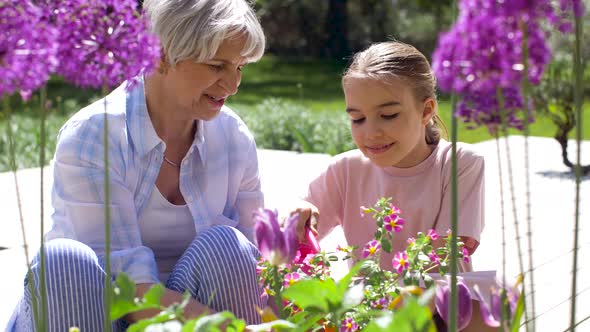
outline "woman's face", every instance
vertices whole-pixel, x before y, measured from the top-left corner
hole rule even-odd
[[[425,141],[425,126],[434,114],[437,103],[431,98],[423,102],[418,102],[414,96],[410,87],[402,81],[398,80],[386,83],[372,79],[364,78],[346,78],[343,86],[346,101],[347,111],[351,120],[351,128],[353,140],[362,153],[374,163],[381,167],[393,166],[400,167],[413,167],[428,157],[431,151]]]
[[[163,87],[169,97],[168,102],[175,104],[175,109],[192,119],[203,120],[211,120],[217,115],[228,97],[235,94],[241,81],[242,69],[247,63],[247,59],[240,54],[245,44],[243,37],[224,41],[213,58],[202,63],[189,59],[181,61],[174,67],[170,67],[164,77]]]

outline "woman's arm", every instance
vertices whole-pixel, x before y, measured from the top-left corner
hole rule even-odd
[[[189,319],[193,319],[204,314],[212,314],[214,311],[191,297],[184,311],[185,318]],[[183,303],[183,294],[166,288],[160,302],[162,307],[168,307],[176,303]],[[149,309],[128,314],[125,318],[126,322],[132,323],[155,316],[161,311],[157,309]],[[141,299],[144,295],[154,284],[150,283],[144,283],[142,284],[138,284],[136,290],[136,296]]]
[[[69,121],[60,132],[54,160],[54,181],[52,194],[53,216],[53,229],[47,233],[47,240],[55,238],[69,238],[82,242],[95,251],[102,265],[105,258],[105,174],[104,149],[102,137],[103,114],[97,112],[80,121]],[[142,245],[133,193],[125,181],[126,167],[123,157],[129,148],[121,143],[123,132],[116,132],[116,120],[112,120],[112,130],[109,134],[109,172],[110,198],[109,202],[111,229],[111,268],[113,275],[124,271],[135,283],[158,282],[157,269],[153,253],[150,249]]]

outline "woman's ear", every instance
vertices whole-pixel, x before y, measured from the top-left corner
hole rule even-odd
[[[435,99],[431,98],[427,98],[423,103],[422,108],[422,121],[423,125],[427,125],[437,112],[437,103]]]

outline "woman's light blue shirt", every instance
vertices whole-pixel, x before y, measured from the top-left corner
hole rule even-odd
[[[91,247],[103,262],[104,258],[105,230],[104,148],[103,141],[105,104],[107,117],[110,188],[111,254],[111,268],[114,275],[123,271],[137,283],[155,283],[159,281],[153,250],[142,244],[138,222],[138,217],[155,187],[155,182],[162,163],[166,145],[156,134],[147,110],[142,79],[138,81],[132,89],[126,89],[124,84],[102,99],[79,111],[60,130],[53,163],[54,179],[52,194],[52,203],[54,210],[52,215],[53,227],[46,235],[46,240],[57,238],[68,238],[80,241]],[[181,164],[180,175],[180,190],[191,212],[197,234],[213,225],[230,225],[240,229],[252,242],[253,238],[252,213],[263,205],[255,141],[247,127],[235,113],[224,106],[218,116],[210,121],[197,121],[197,128],[193,143]],[[171,229],[163,236],[174,242],[175,230]]]

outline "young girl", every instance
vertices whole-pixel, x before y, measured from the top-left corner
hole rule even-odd
[[[348,244],[358,246],[358,258],[363,246],[373,238],[376,226],[370,215],[362,216],[359,212],[360,206],[372,206],[380,197],[393,197],[392,203],[400,209],[406,222],[402,231],[395,234],[392,253],[381,253],[381,266],[391,271],[393,254],[407,247],[406,239],[415,236],[417,232],[427,233],[431,228],[443,236],[451,226],[451,143],[441,138],[442,121],[437,113],[436,81],[426,57],[412,46],[398,42],[383,42],[372,46],[356,55],[342,80],[346,103],[346,111],[351,121],[352,137],[358,149],[338,155],[324,172],[310,184],[306,200],[311,206],[298,209],[300,220],[307,220],[311,214],[319,213],[318,230],[320,239],[329,234],[334,227],[341,225]],[[458,233],[471,255],[477,247],[484,222],[484,158],[473,150],[469,145],[460,143],[457,147],[458,169]],[[442,237],[434,245],[443,246]],[[469,270],[470,266],[463,266],[461,270]]]

